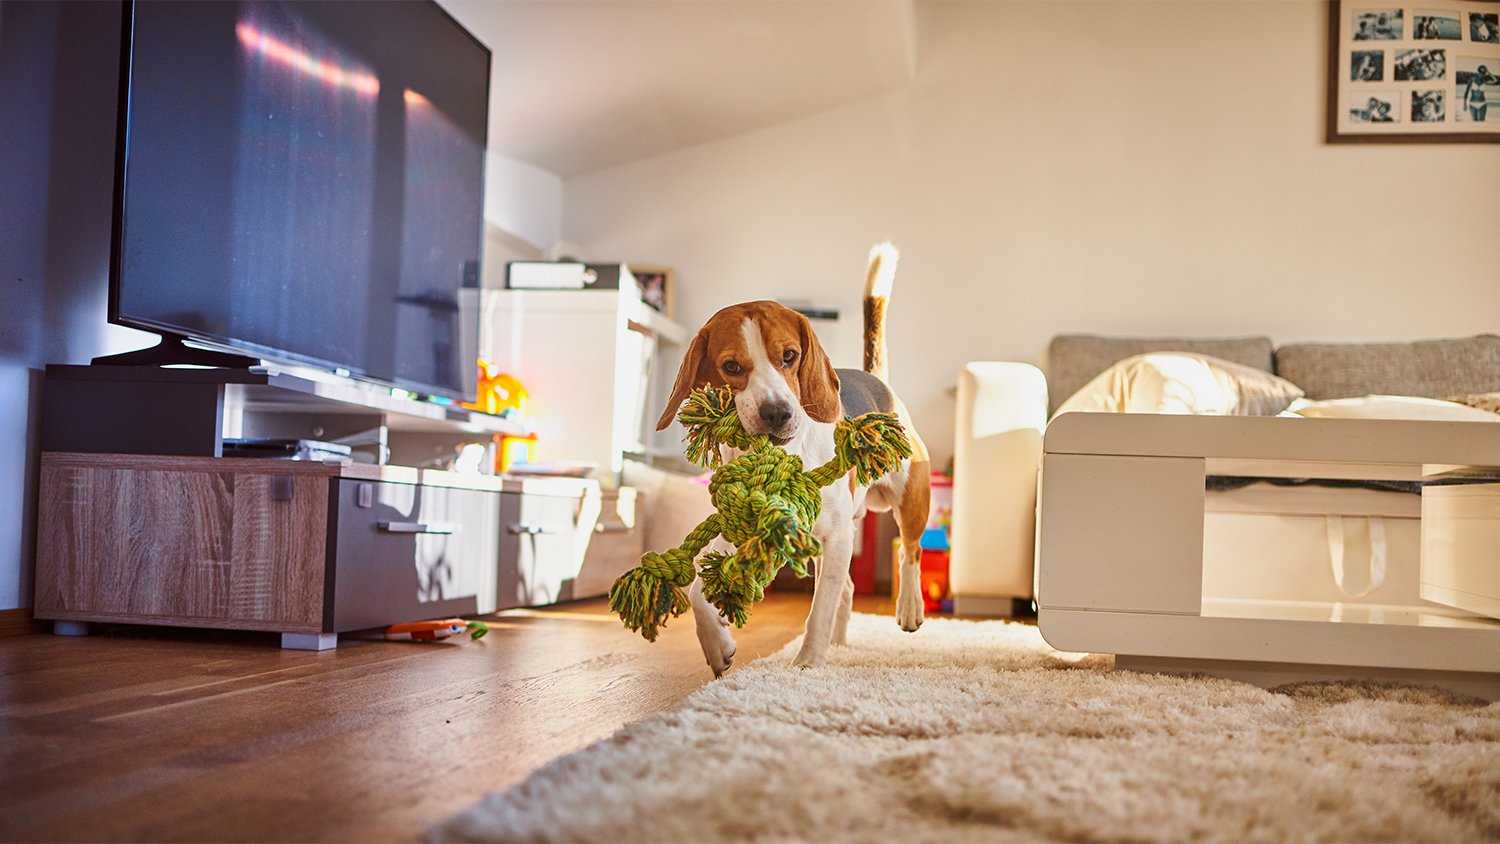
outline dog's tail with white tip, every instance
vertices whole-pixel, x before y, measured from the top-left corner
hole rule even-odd
[[[889,299],[900,254],[890,242],[884,242],[873,247],[870,253],[864,300],[864,339],[863,370],[886,382],[888,373],[885,325],[887,303]]]

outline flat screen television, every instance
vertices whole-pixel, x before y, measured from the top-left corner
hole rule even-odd
[[[472,396],[475,360],[461,348],[462,320],[478,318],[460,307],[460,289],[479,285],[490,52],[432,0],[373,2],[171,2],[140,0],[126,4],[110,321],[265,359],[317,367],[429,395],[456,398]]]

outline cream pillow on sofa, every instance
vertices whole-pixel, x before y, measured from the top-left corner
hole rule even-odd
[[[1491,412],[1456,402],[1428,398],[1404,396],[1372,395],[1362,397],[1312,401],[1297,400],[1287,410],[1299,416],[1316,418],[1377,419],[1500,422],[1500,414]]]
[[[1057,414],[1073,411],[1222,415],[1276,415],[1304,393],[1297,386],[1268,372],[1205,355],[1173,352],[1154,352],[1124,359],[1096,377],[1058,407]]]

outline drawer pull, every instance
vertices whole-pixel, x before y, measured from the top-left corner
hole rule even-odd
[[[455,534],[461,531],[461,525],[449,523],[395,522],[391,521],[381,521],[376,523],[379,530],[390,533],[411,534]]]
[[[620,534],[629,533],[634,529],[631,525],[619,524],[609,525],[601,522],[595,524],[594,532],[598,534]]]
[[[531,535],[556,534],[561,532],[558,528],[521,524],[513,524],[506,527],[507,532],[513,535]]]

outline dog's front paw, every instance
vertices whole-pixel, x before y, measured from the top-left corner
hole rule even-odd
[[[924,607],[920,595],[915,593],[915,590],[903,590],[897,602],[896,618],[901,629],[907,632],[913,632],[920,628],[924,620]]]
[[[814,668],[821,667],[825,661],[824,654],[820,651],[809,648],[804,644],[792,662],[792,666],[798,668]]]
[[[706,661],[713,671],[715,678],[719,678],[731,667],[737,648],[734,642],[730,642],[727,651],[721,650],[716,653],[705,653]]]
[[[713,671],[716,678],[722,676],[731,666],[737,650],[737,646],[727,625],[712,623],[700,624],[697,629],[698,637],[707,663]]]

